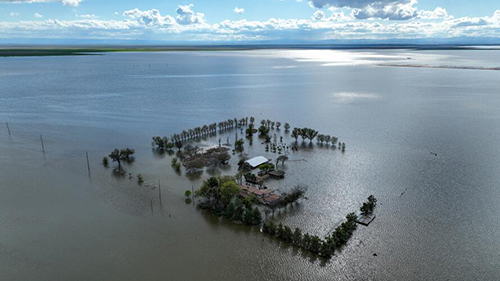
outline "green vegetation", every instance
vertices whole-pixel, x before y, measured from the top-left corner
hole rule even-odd
[[[236,141],[235,144],[235,149],[240,152],[243,151],[244,147],[243,149],[244,140],[242,139],[240,139]]]
[[[360,209],[361,213],[366,216],[372,214],[374,209],[375,208],[377,203],[377,199],[372,195],[371,194],[368,198],[367,202],[363,203],[362,207]]]
[[[102,163],[104,167],[108,167],[109,166],[109,162],[108,157],[104,157],[103,156]]]
[[[123,150],[116,149],[113,151],[108,155],[113,161],[118,163],[118,168],[120,172],[121,170],[121,161],[126,161],[130,162],[134,160],[133,159],[131,156],[132,155],[136,152],[135,151],[134,149],[127,148],[125,149],[121,149]]]
[[[137,181],[140,185],[141,184],[144,182],[144,179],[142,175],[140,174],[138,174],[137,177]]]
[[[291,204],[296,202],[300,199],[304,197],[307,189],[307,187],[302,185],[296,185],[291,191],[290,193],[284,193],[282,199],[279,204],[279,207],[285,207]]]
[[[336,250],[340,248],[346,244],[356,229],[356,216],[353,212],[346,216],[346,221],[336,228],[332,234],[322,239],[316,235],[302,234],[302,231],[297,227],[293,232],[290,227],[280,224],[276,226],[272,221],[267,221],[263,224],[262,231],[305,250],[326,258],[331,258]]]
[[[186,190],[184,194],[186,198],[187,196],[187,198],[191,197],[192,193],[190,190]]]
[[[0,48],[0,57],[11,57],[34,56],[71,56],[94,55],[98,55],[109,52],[157,52],[180,51],[219,51],[242,50],[247,50],[250,48],[242,47],[208,46],[204,47],[196,46],[173,46],[171,47],[154,47],[140,48],[132,47],[88,48],[58,47],[46,48],[6,48],[4,49]]]
[[[291,136],[296,140],[297,143],[299,137],[301,133],[299,129],[298,128],[294,128],[292,131],[292,132]]]
[[[252,203],[247,197],[242,200],[237,197],[241,190],[236,183],[235,178],[230,176],[225,176],[223,177],[212,177],[204,181],[200,189],[195,191],[195,196],[205,198],[205,200],[198,205],[202,208],[209,210],[218,215],[222,215],[231,220],[238,221],[251,225],[259,225],[262,220],[262,215],[258,208],[252,208]]]
[[[162,138],[158,136],[154,137],[153,136],[153,140],[152,145],[156,147],[161,150],[171,150],[175,145],[174,143],[170,141],[168,137],[164,137]]]
[[[267,127],[263,125],[261,127],[260,125],[258,132],[259,130],[259,136],[265,138],[269,137],[268,136],[269,130],[271,130]]]
[[[172,157],[171,164],[174,170],[179,171],[181,166],[181,164],[178,160],[178,159],[174,157],[173,159]]]
[[[271,163],[269,163],[261,165],[258,167],[261,173],[264,174],[265,174],[273,170],[274,170],[275,166],[275,165]]]

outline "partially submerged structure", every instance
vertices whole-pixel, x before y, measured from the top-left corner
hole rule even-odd
[[[282,170],[274,170],[270,172],[269,171],[268,175],[274,178],[281,179],[283,179],[285,175],[285,172]]]
[[[280,202],[282,198],[280,195],[274,194],[274,190],[270,189],[259,189],[253,186],[245,185],[240,185],[240,190],[241,188],[240,194],[241,196],[246,197],[254,196],[263,204],[272,206]]]
[[[377,217],[373,214],[369,214],[363,215],[365,214],[361,214],[359,215],[358,215],[355,221],[357,223],[366,226],[367,226]]]
[[[258,156],[253,158],[252,158],[246,161],[245,160],[245,165],[252,169],[254,169],[260,166],[269,162],[270,160],[263,156]]]

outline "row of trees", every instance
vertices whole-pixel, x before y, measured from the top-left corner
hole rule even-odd
[[[262,215],[260,211],[256,206],[252,210],[252,205],[249,199],[241,200],[237,198],[232,202],[229,203],[224,213],[224,216],[229,219],[235,221],[240,221],[246,224],[251,225],[260,225],[262,221]]]
[[[333,136],[321,134],[318,134],[317,137],[317,141],[321,144],[325,143],[327,144],[332,143],[330,144],[334,145],[338,142],[338,138]]]
[[[319,132],[313,129],[309,128],[294,128],[292,131],[292,137],[297,141],[300,136],[303,139],[301,140],[309,139],[311,143],[313,139],[317,136]]]
[[[190,140],[196,138],[202,137],[216,133],[218,128],[219,132],[220,131],[232,128],[239,126],[244,126],[249,124],[249,120],[254,120],[253,117],[247,117],[238,119],[237,118],[225,120],[217,123],[213,123],[201,126],[196,127],[191,129],[185,130],[178,134],[173,134],[170,138],[166,137],[158,137],[160,136],[153,137],[152,145],[157,147],[159,149],[171,149],[175,146],[177,142],[181,142]]]
[[[322,144],[324,143],[328,144],[331,143],[332,145],[336,145],[338,141],[338,138],[333,136],[323,134],[319,134],[319,132],[313,129],[309,128],[294,128],[291,135],[297,142],[299,137],[301,137],[303,141],[304,140],[308,139],[311,143],[315,137],[316,138],[318,143]],[[342,151],[345,151],[345,143],[340,143],[339,141],[339,149],[342,149]]]
[[[303,249],[319,255],[326,258],[332,257],[335,251],[347,243],[350,238],[357,227],[355,221],[357,216],[353,213],[351,213],[346,216],[346,221],[336,228],[332,234],[322,239],[316,235],[302,234],[302,231],[296,227],[294,231],[288,226],[283,226],[283,224],[276,225],[271,221],[267,221],[263,224],[262,231]]]

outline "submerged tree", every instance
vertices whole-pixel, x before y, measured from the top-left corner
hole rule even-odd
[[[370,195],[367,202],[363,203],[362,208],[361,206],[360,210],[363,215],[367,215],[371,214],[376,206],[377,202],[377,199],[372,195]]]
[[[260,136],[263,137],[267,137],[269,132],[269,128],[263,125],[259,128],[259,130]]]
[[[131,155],[132,155],[136,152],[135,151],[134,149],[127,148],[125,149],[121,149],[123,150],[116,149],[109,154],[108,156],[114,161],[112,162],[117,162],[118,164],[119,171],[121,171],[121,161],[130,161],[132,160]]]
[[[278,157],[276,161],[276,167],[280,161],[281,163],[282,161],[282,165],[283,165],[285,164],[283,163],[289,159],[289,157],[285,155],[282,155]]]
[[[238,151],[243,151],[243,147],[244,141],[243,139],[240,139],[236,141],[235,144],[235,149]]]
[[[296,140],[297,143],[298,138],[301,134],[300,130],[298,128],[294,128],[292,131],[292,132],[291,136]]]

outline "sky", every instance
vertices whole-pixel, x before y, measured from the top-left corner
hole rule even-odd
[[[313,43],[340,40],[370,40],[374,41],[401,40],[425,40],[462,38],[473,40],[480,38],[500,39],[500,0],[494,0],[281,0],[75,0],[0,0],[0,43],[31,42],[47,42],[51,40],[110,42],[116,41],[174,43],[184,42],[193,43],[215,43],[224,44],[252,42]]]

